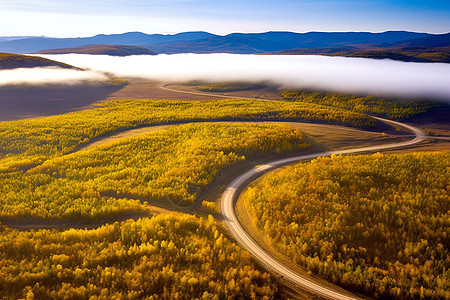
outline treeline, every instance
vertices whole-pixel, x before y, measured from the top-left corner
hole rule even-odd
[[[50,160],[26,172],[20,171],[0,173],[0,217],[12,219],[31,217],[45,219],[95,220],[102,218],[110,219],[122,214],[146,211],[146,207],[135,199],[147,200],[150,204],[153,199],[178,204],[192,204],[199,191],[211,183],[222,169],[245,159],[245,156],[255,156],[272,152],[288,151],[309,146],[303,140],[302,133],[284,124],[268,125],[228,123],[194,123],[170,127],[166,130],[151,132],[140,136],[95,147]]]
[[[387,59],[403,61],[408,62],[435,62],[450,63],[450,55],[449,53],[450,47],[422,47],[398,47],[383,49],[371,49],[359,51],[345,55],[351,57],[359,57],[379,59]]]
[[[373,48],[366,48],[362,49],[354,48],[337,47],[325,48],[297,49],[293,49],[277,52],[277,54],[303,55],[319,55],[334,56],[359,57],[377,59],[388,59],[409,62],[435,62],[450,63],[450,47],[446,46],[441,47],[423,46],[405,46],[401,47]]]
[[[201,101],[127,100],[106,102],[93,109],[49,117],[9,122],[0,122],[0,153],[6,156],[0,160],[0,172],[20,169],[35,164],[39,164],[50,158],[66,154],[95,137],[121,129],[156,124],[162,124],[191,121],[222,120],[305,120],[356,126],[372,126],[376,124],[375,120],[361,114],[341,109],[336,109],[309,103],[293,103],[269,101],[260,101],[232,99],[232,100]]]
[[[450,179],[448,175],[450,163],[450,151],[445,152],[392,155],[379,154],[351,156],[335,156],[316,159],[307,163],[301,163],[269,174],[245,192],[243,198],[257,228],[261,229],[272,244],[295,263],[333,282],[380,298],[409,299],[427,298],[432,299],[450,299],[450,279],[449,275],[450,255],[448,247],[450,243],[450,199],[449,195]]]
[[[0,53],[0,69],[7,69],[24,68],[47,67],[51,67],[70,68],[79,69],[67,64],[48,59],[42,57],[25,55],[16,54],[8,53]]]
[[[211,92],[225,92],[242,91],[259,88],[263,86],[260,84],[249,83],[241,82],[217,82],[219,83],[214,83],[203,85],[197,86],[196,89],[200,91]]]
[[[321,92],[311,92],[292,90],[286,90],[281,92],[281,94],[285,99],[298,102],[309,103],[313,103],[336,108],[341,108],[366,114],[370,114],[387,117],[391,119],[400,120],[407,119],[424,112],[434,109],[443,105],[442,103],[430,101],[422,101],[392,100],[371,96],[363,97]]]
[[[173,213],[103,226],[94,230],[79,230],[55,231],[43,230],[24,232],[0,227],[0,298],[5,299],[212,299],[273,299],[277,289],[269,274],[257,270],[249,254],[223,236],[212,217],[205,219]]]

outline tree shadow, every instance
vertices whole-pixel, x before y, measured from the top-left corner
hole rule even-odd
[[[105,99],[112,93],[122,88],[124,85],[111,85],[101,84],[97,85],[91,84],[79,84],[77,85],[57,85],[35,86],[25,86],[21,85],[0,87],[0,121],[7,121],[42,116],[60,114],[78,110],[86,107],[97,101]]]

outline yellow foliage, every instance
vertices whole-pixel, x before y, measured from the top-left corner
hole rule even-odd
[[[298,102],[318,104],[331,107],[338,109],[345,109],[362,113],[384,116],[393,119],[408,119],[415,115],[434,109],[443,105],[443,103],[432,101],[414,101],[398,99],[388,99],[371,96],[364,97],[320,92],[310,92],[291,90],[286,90],[281,92],[281,94],[285,99]]]
[[[171,127],[166,130],[153,132],[136,137],[96,147],[46,161],[41,165],[30,170],[0,173],[0,193],[3,197],[0,203],[0,217],[8,218],[31,217],[47,219],[97,220],[99,218],[113,219],[126,213],[147,211],[138,199],[151,203],[154,199],[187,204],[192,203],[200,191],[210,184],[222,169],[244,160],[243,156],[259,155],[270,152],[287,151],[307,146],[300,132],[285,125],[273,125],[202,123],[194,123]],[[214,209],[214,203],[207,208]]]
[[[450,199],[448,190],[450,186],[450,151],[442,152],[393,155],[380,154],[351,156],[336,156],[319,158],[307,163],[302,163],[268,174],[243,194],[243,198],[256,226],[265,233],[271,243],[294,262],[336,283],[372,294],[377,293],[381,298],[396,297],[400,294],[407,298],[419,298],[422,294],[426,298],[442,299],[450,297],[448,286],[448,266],[450,262],[450,255],[448,250],[450,231],[449,215]]]
[[[245,121],[260,120],[305,120],[357,126],[372,126],[376,124],[375,120],[367,116],[342,109],[331,108],[309,103],[295,103],[276,101],[262,101],[238,99],[228,100],[194,101],[136,100],[126,100],[105,102],[92,109],[55,116],[8,122],[0,122],[0,154],[0,172],[23,169],[35,164],[39,164],[48,159],[67,154],[91,139],[122,129],[150,125],[212,120],[241,120]]]
[[[181,299],[196,299],[210,295],[205,299],[223,299],[227,297],[246,299],[253,293],[260,299],[265,297],[273,299],[277,288],[268,274],[257,271],[248,253],[221,235],[221,244],[217,245],[214,239],[216,222],[183,214],[167,214],[154,217],[106,225],[94,230],[76,230],[72,229],[68,231],[44,230],[25,232],[3,228],[0,237],[0,299],[70,299],[77,298],[86,299],[159,298],[176,299],[178,294]],[[32,246],[27,254],[16,251],[14,243],[18,240],[27,240]],[[64,256],[64,267],[53,263]],[[229,285],[230,279],[235,284]],[[148,239],[144,243],[144,236]]]

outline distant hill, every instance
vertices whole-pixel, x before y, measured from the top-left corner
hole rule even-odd
[[[188,32],[171,35],[152,34],[150,35],[139,32],[128,32],[130,33],[105,35],[102,34],[91,37],[79,38],[57,38],[37,37],[11,40],[9,41],[0,41],[0,51],[18,53],[33,53],[44,50],[49,49],[68,48],[96,44],[122,45],[147,47],[161,43],[169,43],[183,42],[208,38],[215,35],[204,32]]]
[[[15,54],[7,53],[0,53],[0,70],[9,69],[23,68],[46,67],[50,67],[71,68],[75,68],[73,66],[52,60],[40,57]]]
[[[102,34],[91,37],[80,38],[14,37],[0,37],[0,51],[19,53],[79,53],[121,55],[150,54],[159,53],[171,54],[180,53],[217,53],[260,54],[274,53],[281,54],[316,54],[376,58],[387,58],[405,61],[430,62],[449,62],[450,33],[437,35],[433,34],[402,31],[389,31],[380,33],[360,32],[311,32],[305,33],[283,32],[248,33],[235,33],[222,36],[200,31],[198,32],[187,32],[170,35],[152,34],[146,34],[139,32],[132,32],[121,34],[104,35]]]
[[[378,48],[354,49],[356,48],[324,48],[302,49],[293,49],[272,53],[269,54],[292,55],[320,55],[333,56],[356,57],[379,59],[389,59],[410,62],[435,62],[450,63],[450,47],[434,47],[418,46],[416,47],[400,47]]]
[[[436,36],[431,34],[400,31],[388,31],[381,33],[359,32],[313,32],[305,33],[283,32],[248,33],[235,33],[223,36],[213,34],[205,32],[186,32],[172,35],[146,34],[139,32],[132,32],[121,34],[103,35],[81,38],[51,38],[43,37],[21,38],[16,37],[12,40],[0,40],[0,51],[19,53],[32,53],[48,49],[70,48],[96,44],[120,45],[145,47],[158,53],[211,53],[215,52],[238,53],[263,53],[295,49],[325,48],[334,47],[368,47],[374,45],[380,45],[391,46],[395,43],[418,40],[418,42],[423,43],[420,39],[424,39]]]
[[[290,49],[272,53],[274,54],[297,55],[320,55],[335,56],[358,57],[380,59],[388,59],[412,62],[437,62],[450,63],[450,34],[444,34],[440,35],[435,35],[422,38],[396,42],[365,45],[355,45],[344,47],[312,48],[308,49]]]
[[[435,35],[434,35],[421,38],[408,40],[395,43],[391,43],[396,46],[409,47],[423,46],[424,47],[450,47],[450,33],[445,34]]]
[[[329,47],[335,47],[378,44],[383,43],[390,43],[419,38],[430,36],[429,34],[398,31],[392,31],[381,33],[355,32],[340,32],[336,33],[322,32],[297,33],[289,32],[244,33],[235,33],[224,36],[213,36],[206,39],[180,42],[176,43],[171,42],[152,45],[153,50],[160,53],[179,53],[183,52],[204,53],[220,52],[249,54],[273,52],[296,48],[301,49]]]
[[[5,37],[0,37],[0,42],[6,41],[19,40],[19,39],[32,38],[32,36],[3,36]]]
[[[156,55],[156,53],[146,48],[137,46],[116,45],[98,44],[89,45],[70,48],[54,49],[49,49],[36,52],[36,54],[66,54],[70,53],[83,54],[108,55],[113,56],[119,56],[142,55]]]

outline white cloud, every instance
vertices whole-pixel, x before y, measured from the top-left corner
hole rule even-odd
[[[103,81],[109,78],[101,73],[94,71],[81,71],[70,69],[65,69],[48,67],[46,68],[25,68],[0,71],[0,86],[5,85],[32,85],[55,84],[61,83],[68,84],[77,84],[82,82]]]
[[[45,55],[45,57],[87,69],[87,71],[53,68],[20,69],[0,71],[0,85],[21,84],[40,84],[63,83],[74,84],[84,81],[101,81],[107,78],[104,73],[111,73],[118,77],[138,77],[170,82],[175,81],[202,80],[211,81],[248,81],[252,82],[269,81],[283,88],[304,88],[362,94],[415,97],[432,96],[450,100],[450,64],[434,63],[409,63],[387,60],[317,56],[247,55],[221,54],[188,54],[118,57],[94,55],[65,54],[67,55]]]
[[[66,54],[68,55],[49,55],[45,57],[85,68],[112,73],[120,77],[138,77],[168,81],[204,80],[219,81],[271,81],[283,87],[296,88],[311,88],[343,92],[401,96],[433,96],[450,99],[450,64],[434,63],[410,63],[387,60],[375,60],[371,59],[317,56],[245,55],[223,54],[188,54],[117,57],[108,56]]]

